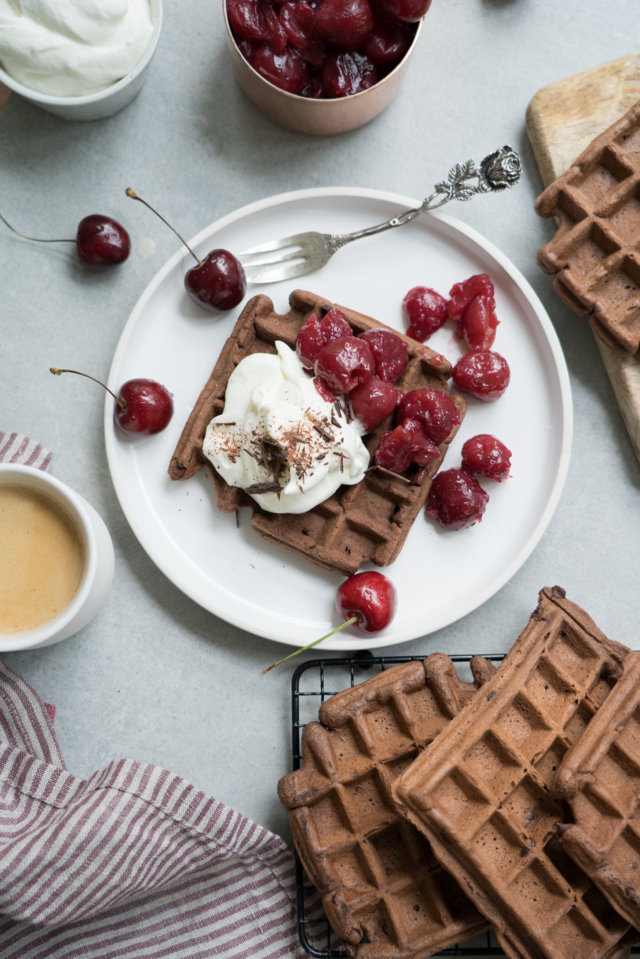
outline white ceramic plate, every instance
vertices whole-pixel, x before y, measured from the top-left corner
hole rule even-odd
[[[398,588],[398,611],[391,625],[378,635],[345,631],[323,644],[326,649],[371,649],[415,639],[454,622],[486,601],[518,570],[539,541],[555,509],[566,475],[571,446],[572,418],[569,381],[564,359],[550,320],[530,286],[508,259],[475,231],[447,215],[423,215],[402,228],[349,245],[316,274],[264,287],[249,287],[247,296],[267,292],[278,311],[287,312],[289,292],[297,285],[404,330],[401,303],[406,292],[415,285],[428,285],[446,295],[453,284],[476,272],[489,272],[495,285],[499,324],[494,348],[507,358],[513,375],[507,391],[496,403],[481,403],[470,398],[468,414],[445,460],[445,467],[459,466],[462,442],[479,431],[493,433],[512,450],[512,475],[505,483],[487,482],[490,499],[482,522],[465,531],[445,532],[421,514],[416,520],[398,560],[384,571]],[[105,403],[105,435],[110,470],[120,503],[137,538],[156,564],[178,588],[209,611],[248,632],[296,646],[318,638],[338,623],[333,603],[340,578],[263,541],[249,530],[248,517],[218,513],[211,480],[204,470],[183,484],[170,481],[166,470],[183,425],[241,309],[217,316],[199,309],[184,293],[183,276],[194,260],[181,248],[162,268],[143,293],[126,324],[113,359],[109,381],[115,390],[128,378],[143,376],[163,382],[174,394],[175,414],[167,430],[153,437],[129,438],[113,425],[111,400]],[[309,229],[343,233],[386,220],[400,210],[417,205],[414,199],[382,192],[338,188],[300,191],[276,196],[244,208],[214,223],[193,239],[192,245],[202,256],[215,246],[240,251],[260,242]],[[454,362],[462,351],[447,325],[429,343]]]

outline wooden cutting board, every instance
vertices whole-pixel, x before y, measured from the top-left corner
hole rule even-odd
[[[640,98],[640,54],[635,54],[588,70],[576,75],[556,81],[537,92],[528,105],[526,119],[527,132],[544,187],[568,169],[593,139],[631,108]],[[612,385],[636,455],[640,460],[640,355],[622,357],[596,337],[595,338],[606,370]],[[590,329],[585,321],[585,336]]]

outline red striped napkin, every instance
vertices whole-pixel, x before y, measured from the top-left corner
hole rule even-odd
[[[200,791],[167,770],[131,760],[118,760],[84,781],[67,771],[53,727],[53,710],[14,672],[0,661],[0,956],[4,959],[240,959],[300,959],[307,954],[298,943],[295,915],[295,883],[293,855],[282,839]],[[0,432],[0,459],[49,467],[50,452],[19,435]]]

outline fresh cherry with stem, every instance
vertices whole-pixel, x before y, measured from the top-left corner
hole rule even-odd
[[[184,238],[158,211],[132,189],[127,187],[126,196],[139,201],[158,217],[176,235],[196,261],[197,265],[186,272],[184,280],[185,289],[190,298],[201,307],[212,312],[222,312],[232,309],[243,299],[246,291],[246,277],[241,263],[230,251],[220,248],[212,250],[201,260]]]
[[[75,239],[65,238],[46,238],[34,237],[22,232],[10,224],[1,213],[0,220],[15,234],[30,241],[48,243],[75,243],[78,259],[84,265],[98,268],[115,265],[124,262],[129,256],[131,245],[129,234],[123,226],[111,217],[101,214],[92,214],[85,217],[79,223]]]
[[[160,432],[168,425],[173,413],[173,401],[170,392],[162,385],[156,381],[144,378],[131,379],[125,382],[117,395],[101,381],[90,375],[79,371],[52,367],[49,371],[55,375],[70,373],[86,377],[101,386],[114,398],[116,405],[114,412],[114,417],[118,426],[126,432],[140,434],[154,434]]]
[[[350,575],[338,588],[336,599],[336,608],[345,621],[325,635],[298,649],[274,663],[262,671],[262,675],[284,662],[313,647],[351,625],[365,632],[378,632],[385,628],[393,617],[396,607],[396,591],[392,583],[379,571],[365,571]]]

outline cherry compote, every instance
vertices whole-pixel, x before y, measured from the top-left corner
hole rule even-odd
[[[389,381],[373,376],[356,387],[350,392],[349,397],[352,412],[362,425],[365,433],[369,433],[378,427],[394,410],[403,394]]]
[[[469,351],[460,358],[454,367],[452,375],[453,381],[457,388],[473,396],[482,401],[491,402],[502,396],[510,381],[510,369],[506,359],[496,352],[486,349]]]
[[[465,441],[462,448],[462,468],[467,472],[473,475],[482,475],[490,479],[501,481],[509,476],[511,465],[511,451],[501,441],[491,434],[479,434]]]
[[[390,330],[382,329],[373,329],[359,333],[359,338],[365,341],[371,349],[375,361],[376,375],[382,379],[395,383],[404,372],[407,366],[409,357],[407,343],[399,336]]]
[[[421,423],[414,419],[406,419],[403,423],[383,433],[380,439],[375,455],[375,463],[382,468],[401,475],[405,473],[413,463],[423,467],[435,461],[439,455],[439,448],[429,440]]]
[[[430,387],[425,387],[407,392],[402,398],[398,406],[396,417],[399,425],[407,419],[415,419],[421,423],[428,439],[437,446],[450,439],[462,419],[458,408],[446,392]]]
[[[431,0],[284,0],[226,0],[229,26],[240,53],[254,69],[268,81],[288,92],[307,97],[323,99],[349,96],[367,89],[394,69],[407,52],[415,35],[416,23],[427,11]]]
[[[433,289],[423,286],[415,286],[405,296],[403,300],[403,311],[408,322],[407,335],[420,342],[424,342],[444,324],[447,318],[447,302],[443,296]]]
[[[315,374],[325,381],[331,389],[338,393],[348,393],[361,383],[373,376],[375,369],[375,362],[370,347],[361,339],[352,335],[340,337],[329,342],[317,354],[314,365]]]
[[[489,497],[474,477],[462,469],[453,468],[438,473],[431,484],[426,510],[427,514],[438,521],[445,529],[456,530],[472,526],[482,519]]]

